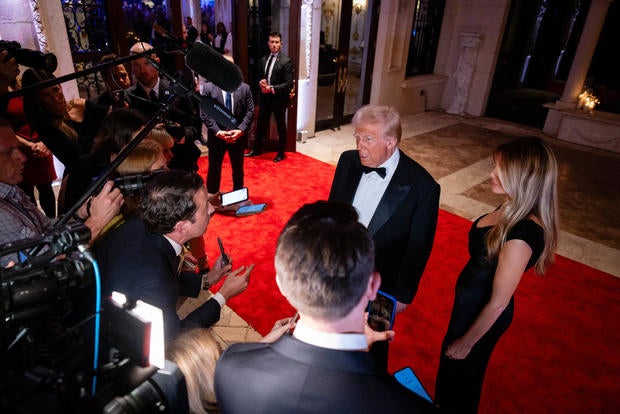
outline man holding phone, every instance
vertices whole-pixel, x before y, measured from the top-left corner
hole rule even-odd
[[[203,237],[214,209],[209,203],[203,180],[198,174],[177,170],[171,170],[159,174],[148,183],[141,200],[141,215],[130,220],[105,235],[94,247],[101,271],[104,295],[108,296],[113,291],[118,291],[133,299],[140,299],[163,310],[164,333],[167,340],[174,339],[182,330],[197,327],[208,327],[219,321],[221,309],[229,299],[243,292],[247,287],[253,266],[239,268],[233,272],[230,264],[225,264],[224,257],[218,258],[210,271],[202,276],[180,272],[179,265],[183,258],[183,244],[192,238]],[[201,287],[205,289],[218,282],[223,277],[227,277],[216,294],[206,302],[199,306],[182,320],[177,316],[176,307],[179,296],[197,296]],[[225,253],[226,261],[230,259]]]
[[[343,203],[321,201],[304,206],[291,217],[278,239],[275,261],[276,281],[281,292],[299,313],[299,319],[292,336],[284,335],[273,343],[238,343],[230,346],[221,357],[216,367],[215,388],[221,411],[228,413],[266,412],[358,412],[425,413],[436,412],[433,405],[402,387],[380,367],[368,351],[368,342],[365,332],[365,310],[368,302],[376,297],[381,277],[374,270],[374,243],[352,207]]]

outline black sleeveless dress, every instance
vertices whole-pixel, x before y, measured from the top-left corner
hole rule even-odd
[[[469,355],[464,360],[452,360],[445,356],[446,349],[455,340],[463,336],[472,325],[486,304],[490,300],[497,263],[497,259],[487,260],[485,237],[492,227],[476,227],[482,216],[474,222],[469,232],[469,243],[468,247],[470,258],[459,276],[455,289],[455,298],[449,325],[442,344],[439,368],[436,383],[435,401],[445,413],[477,413],[485,372],[491,354],[500,337],[508,328],[512,320],[514,308],[514,297],[489,330],[473,347]],[[542,253],[544,246],[544,233],[542,227],[527,218],[517,223],[507,236],[507,240],[517,239],[525,241],[532,250],[532,255],[527,265],[526,270],[534,265]]]

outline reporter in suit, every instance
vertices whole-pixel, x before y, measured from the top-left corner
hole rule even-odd
[[[179,274],[179,259],[184,243],[193,238],[203,236],[214,208],[208,203],[207,193],[201,177],[194,173],[172,170],[158,175],[149,182],[140,203],[141,217],[135,217],[105,235],[94,248],[101,271],[104,295],[109,296],[112,291],[118,291],[133,299],[140,299],[163,310],[165,339],[173,339],[184,329],[194,327],[208,327],[219,320],[221,309],[228,299],[244,291],[248,285],[251,268],[241,267],[228,275],[224,283],[215,296],[180,321],[176,313],[178,295],[197,296],[201,288],[207,288],[216,283],[231,270],[231,265],[223,265],[221,257],[217,259],[211,271],[203,275]]]
[[[374,249],[371,237],[360,223],[354,209],[343,203],[321,201],[304,206],[293,215],[278,238],[275,262],[277,284],[281,292],[299,312],[299,320],[292,336],[284,335],[273,343],[238,343],[230,346],[218,361],[215,374],[215,388],[221,411],[225,413],[304,413],[347,412],[425,413],[434,412],[434,406],[405,389],[376,364],[371,354],[367,352],[368,344],[365,334],[364,312],[368,301],[375,299],[381,276],[374,271]]]
[[[398,149],[402,131],[399,114],[391,107],[367,105],[359,109],[353,117],[357,150],[346,151],[341,155],[334,176],[329,198],[353,205],[360,215],[360,222],[367,227],[375,243],[376,269],[381,275],[381,289],[397,299],[397,312],[402,312],[413,299],[432,248],[437,222],[440,188],[430,174],[420,165]],[[378,172],[371,169],[378,168]]]
[[[261,58],[260,63],[259,85],[261,93],[260,98],[260,108],[257,122],[256,139],[253,150],[246,155],[253,156],[261,154],[263,139],[268,138],[271,114],[273,113],[276,121],[278,133],[278,152],[273,162],[282,161],[285,157],[285,150],[287,134],[286,125],[286,111],[290,98],[290,94],[293,87],[294,77],[293,63],[290,58],[281,52],[281,45],[282,35],[278,32],[272,32],[269,36],[268,44],[271,54]]]
[[[224,155],[228,151],[232,168],[233,190],[244,188],[244,173],[243,169],[244,157],[244,149],[248,143],[247,135],[251,127],[254,114],[254,104],[249,84],[242,83],[232,94],[224,91],[211,82],[207,82],[201,91],[201,95],[213,98],[226,108],[230,105],[229,109],[240,122],[236,129],[228,129],[220,125],[205,113],[201,111],[201,117],[208,130],[208,138],[209,160],[207,176],[207,189],[210,194],[214,194],[220,191],[221,174]],[[234,64],[233,58],[228,55],[223,56]]]

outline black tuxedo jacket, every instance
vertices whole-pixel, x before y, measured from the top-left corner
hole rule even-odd
[[[197,294],[196,285],[188,286],[192,280],[186,276],[178,277],[176,273],[179,260],[172,246],[165,237],[148,231],[144,222],[139,217],[135,217],[105,235],[95,246],[95,253],[100,269],[104,296],[110,296],[112,291],[117,291],[135,299],[140,299],[163,310],[165,339],[172,339],[178,335],[182,328],[207,327],[218,321],[220,316],[220,306],[216,300],[211,299],[180,321],[176,313],[176,305],[179,294],[191,291]],[[201,278],[195,276],[194,281]]]
[[[270,81],[270,85],[274,88],[275,94],[260,94],[262,99],[273,99],[273,104],[284,106],[288,105],[290,97],[290,93],[293,87],[294,79],[294,75],[293,64],[290,58],[281,52],[280,52],[275,60]],[[259,68],[259,79],[267,79],[266,64],[270,55],[266,55],[261,58]]]
[[[244,135],[243,139],[247,140],[247,134],[251,127],[254,114],[254,104],[249,84],[243,83],[232,93],[233,101],[233,114],[240,122],[237,128],[243,131]],[[225,103],[221,88],[210,82],[205,84],[204,88],[201,92],[202,95],[209,96],[225,107]],[[227,130],[227,128],[222,127],[206,114],[201,111],[201,118],[207,127],[209,136],[215,139],[215,134],[221,130]]]
[[[400,413],[430,413],[436,411],[431,404],[404,388],[375,364],[373,356],[369,352],[332,350],[307,344],[293,337],[285,335],[273,344],[261,343],[239,343],[230,346],[221,357],[216,367],[215,378],[215,390],[219,405],[223,413]]]
[[[395,172],[368,226],[375,244],[376,261],[375,265],[382,278],[381,289],[394,296],[402,303],[411,303],[417,291],[418,285],[432,248],[437,222],[440,188],[433,178],[423,167],[399,150],[400,160]],[[329,199],[352,204],[363,172],[359,156],[356,150],[343,152],[339,160],[330,192]]]

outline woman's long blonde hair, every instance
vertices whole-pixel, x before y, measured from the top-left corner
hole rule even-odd
[[[185,377],[188,395],[189,407],[191,413],[205,414],[211,411],[217,411],[218,407],[214,387],[214,378],[216,363],[222,353],[222,349],[209,329],[201,328],[196,328],[183,333],[174,340],[169,348],[167,358],[175,362]]]
[[[496,148],[493,155],[499,171],[498,177],[501,184],[508,196],[508,200],[502,205],[498,222],[487,235],[486,242],[489,258],[496,258],[505,242],[508,234],[517,223],[530,215],[534,215],[540,220],[544,233],[545,246],[542,253],[535,265],[536,272],[542,275],[553,261],[553,255],[557,246],[558,234],[557,163],[554,153],[549,145],[537,137],[523,137],[501,145]]]

